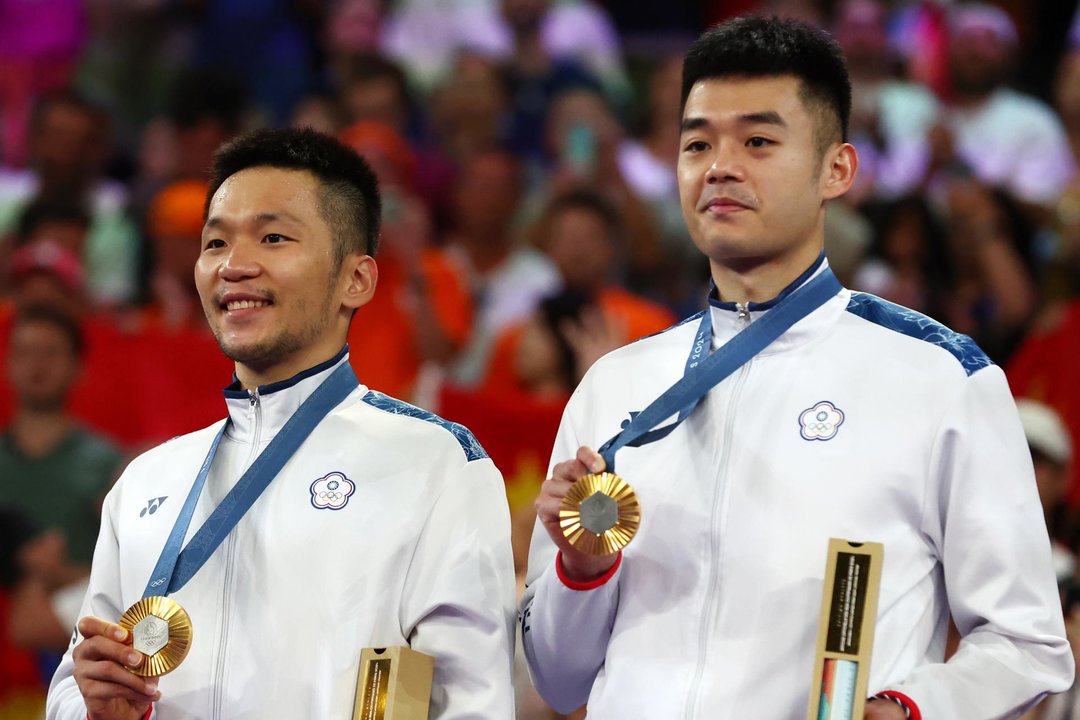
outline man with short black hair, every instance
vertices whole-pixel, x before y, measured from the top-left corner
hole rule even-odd
[[[693,241],[709,259],[714,285],[707,310],[660,334],[614,351],[593,366],[568,404],[553,453],[553,467],[541,490],[521,619],[524,648],[537,688],[558,711],[588,703],[590,716],[619,717],[802,719],[814,686],[811,676],[829,537],[885,544],[866,720],[1013,718],[1044,695],[1068,688],[1073,674],[1029,455],[1004,375],[972,341],[911,310],[840,287],[823,254],[825,204],[851,189],[859,159],[846,137],[851,101],[844,56],[827,34],[800,22],[745,16],[714,27],[693,44],[684,62],[678,179],[683,214]],[[570,488],[586,474],[614,469],[636,489],[641,505],[641,530],[623,552],[599,556],[582,553],[563,534],[559,509]],[[956,654],[943,662],[950,615],[963,636]]]
[[[229,419],[157,447],[133,461],[108,497],[82,621],[49,691],[48,718],[107,720],[168,717],[343,718],[353,713],[361,648],[408,645],[435,658],[430,718],[510,718],[514,576],[509,541],[509,519],[501,477],[469,430],[360,385],[349,364],[345,340],[352,315],[375,293],[380,204],[374,175],[358,155],[332,138],[307,130],[271,130],[242,135],[216,154],[195,278],[207,319],[223,352],[235,362],[235,383],[225,390]],[[171,596],[189,613],[194,635],[188,658],[167,676],[143,679],[128,669],[150,661],[131,650],[131,633],[113,623],[141,597]]]

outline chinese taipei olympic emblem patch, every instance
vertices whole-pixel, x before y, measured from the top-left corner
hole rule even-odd
[[[809,441],[819,440],[826,441],[835,437],[845,418],[844,413],[828,401],[822,401],[817,403],[812,407],[802,411],[799,418],[800,430],[803,439]]]
[[[340,472],[332,472],[314,481],[310,488],[312,505],[317,509],[323,509],[338,510],[344,507],[355,490],[355,484]]]

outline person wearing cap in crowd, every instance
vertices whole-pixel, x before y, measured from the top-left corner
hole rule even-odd
[[[9,280],[11,288],[11,305],[13,310],[38,305],[47,305],[76,316],[85,312],[85,274],[78,256],[66,247],[52,240],[43,240],[22,246],[13,252],[9,261]]]
[[[973,178],[988,185],[1003,187],[1016,199],[1030,207],[1045,209],[1053,206],[1077,171],[1062,123],[1051,108],[1040,100],[1008,87],[1007,82],[1012,72],[1018,45],[1017,31],[1011,17],[1001,8],[981,3],[962,3],[951,10],[949,63],[953,95],[951,104],[938,124],[928,134],[927,156],[929,173],[946,177]]]

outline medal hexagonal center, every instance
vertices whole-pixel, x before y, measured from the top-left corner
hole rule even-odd
[[[169,640],[169,629],[168,622],[154,615],[148,615],[133,627],[132,632],[133,648],[146,656],[152,656],[166,646]]]
[[[614,527],[618,521],[618,510],[616,501],[608,495],[598,491],[581,502],[580,509],[581,527],[594,534],[600,535]]]

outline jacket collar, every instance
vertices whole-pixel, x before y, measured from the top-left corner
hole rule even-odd
[[[726,343],[748,324],[757,318],[829,267],[828,261],[823,251],[814,262],[775,297],[765,302],[750,302],[743,308],[733,302],[721,302],[714,282],[710,282],[709,309],[712,322],[714,349]],[[836,300],[831,300],[791,328],[761,354],[767,354],[800,344],[821,331],[821,322],[830,322],[838,316]],[[840,293],[845,299],[840,305],[840,311],[846,306],[846,298],[849,293],[846,289]]]
[[[324,362],[303,371],[285,380],[260,386],[253,391],[243,389],[234,374],[234,382],[223,391],[228,411],[230,424],[226,434],[233,439],[264,444],[273,438],[304,401],[340,364],[348,362],[349,349],[347,344],[335,356]]]

